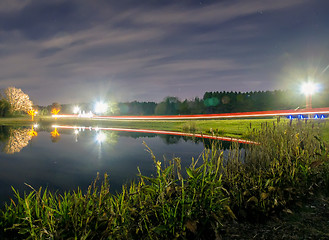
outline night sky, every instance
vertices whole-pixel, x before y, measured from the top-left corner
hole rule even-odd
[[[176,96],[183,100],[202,96],[207,91],[251,91],[285,89],[296,89],[302,80],[313,79],[323,84],[329,81],[329,0],[223,0],[214,1],[142,0],[138,1],[108,0],[0,0],[0,89],[13,86],[23,89],[37,105],[47,105],[53,102],[68,103],[89,102],[104,98],[119,101],[160,101],[167,96]]]

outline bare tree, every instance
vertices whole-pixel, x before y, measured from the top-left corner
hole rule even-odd
[[[6,99],[9,103],[11,107],[11,110],[12,112],[19,111],[27,112],[32,109],[33,103],[29,98],[30,97],[21,90],[21,89],[13,87],[9,87],[5,89],[5,95]]]

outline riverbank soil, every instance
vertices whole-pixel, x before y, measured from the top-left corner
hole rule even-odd
[[[296,239],[329,239],[329,196],[318,196],[307,199],[303,204],[297,204],[294,208],[285,210],[277,216],[271,217],[266,223],[236,222],[229,222],[225,223],[220,232],[221,238],[222,240],[261,239],[267,240]]]

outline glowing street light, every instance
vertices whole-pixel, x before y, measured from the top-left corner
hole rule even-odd
[[[96,114],[103,113],[105,113],[107,111],[108,105],[106,103],[102,102],[97,102],[95,105],[95,109],[94,109]]]
[[[306,98],[306,109],[312,109],[312,94],[314,94],[318,89],[318,85],[310,81],[307,82],[303,83],[302,88],[301,86],[301,91],[305,94]]]
[[[73,109],[73,113],[76,114],[80,112],[80,110],[79,106],[75,106]]]

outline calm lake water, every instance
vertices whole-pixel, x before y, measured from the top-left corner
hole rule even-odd
[[[101,177],[107,172],[110,177],[111,192],[121,191],[121,185],[136,178],[138,166],[143,174],[149,176],[155,173],[153,161],[142,142],[145,142],[159,160],[180,157],[183,166],[188,166],[191,162],[192,157],[198,158],[207,144],[204,140],[178,136],[147,133],[135,133],[115,131],[98,131],[86,129],[56,129],[52,128],[36,129],[29,128],[11,129],[7,127],[0,127],[0,139],[1,143],[0,164],[0,202],[8,201],[13,195],[12,186],[22,192],[31,190],[24,183],[28,184],[37,189],[41,186],[54,191],[76,190],[79,186],[82,190],[86,189],[99,172]]]

